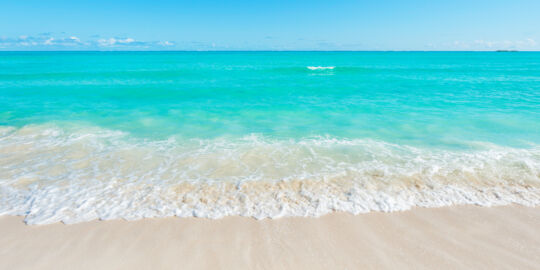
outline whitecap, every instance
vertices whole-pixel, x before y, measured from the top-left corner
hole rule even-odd
[[[308,66],[307,68],[310,70],[332,70],[336,67],[334,66]]]

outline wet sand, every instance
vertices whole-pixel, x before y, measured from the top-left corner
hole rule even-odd
[[[22,217],[0,216],[0,269],[540,269],[540,207],[505,206],[501,207],[456,206],[443,208],[419,208],[404,212],[360,214],[356,216],[344,213],[335,213],[318,218],[307,218],[299,217],[270,220],[257,220],[245,217],[231,217],[215,220],[196,218],[163,218],[159,219],[96,221],[76,224],[24,225]]]

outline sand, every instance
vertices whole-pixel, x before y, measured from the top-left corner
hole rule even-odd
[[[360,214],[356,216],[344,213],[336,213],[317,218],[286,218],[259,221],[244,217],[230,217],[217,220],[190,218],[145,219],[136,221],[97,221],[70,225],[60,224],[32,226],[24,225],[22,217],[5,216],[0,218],[0,269],[540,269],[540,207],[532,208],[517,206],[491,207],[457,206],[453,207],[427,209],[419,208],[404,212]]]

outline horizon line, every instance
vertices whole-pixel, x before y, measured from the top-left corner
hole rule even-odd
[[[127,49],[115,50],[0,50],[0,54],[2,52],[540,52],[540,50],[508,50],[504,49],[488,50],[131,50]]]

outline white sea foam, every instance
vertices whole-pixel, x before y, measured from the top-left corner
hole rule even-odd
[[[311,70],[332,70],[336,67],[334,66],[308,66],[307,68]]]
[[[500,205],[514,203],[532,206],[540,204],[540,147],[534,146],[523,150],[487,144],[476,150],[441,150],[411,147],[370,140],[351,140],[322,137],[297,140],[277,140],[255,135],[237,139],[189,140],[170,139],[161,141],[136,140],[125,133],[95,128],[69,130],[51,126],[28,126],[23,128],[0,128],[0,215],[23,215],[27,224],[43,224],[57,222],[73,223],[98,219],[137,219],[146,217],[191,216],[214,218],[233,215],[267,218],[286,216],[317,216],[335,211],[346,211],[354,214],[372,211],[393,211],[406,210],[416,206],[435,207],[457,204]]]

